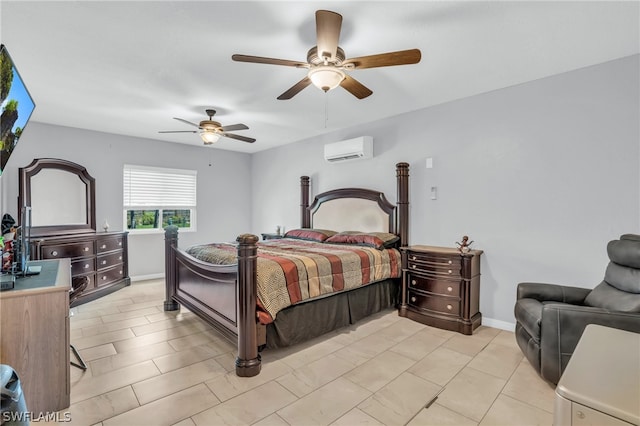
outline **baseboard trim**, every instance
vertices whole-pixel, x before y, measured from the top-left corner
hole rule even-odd
[[[482,320],[482,325],[490,327],[504,330],[509,331],[515,331],[515,323],[511,323],[503,321],[490,318],[483,317]]]
[[[160,273],[156,274],[152,274],[136,276],[131,276],[130,278],[131,282],[150,280],[164,278],[164,274],[163,273]]]

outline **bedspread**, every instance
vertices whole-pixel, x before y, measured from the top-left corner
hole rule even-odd
[[[257,276],[257,287],[258,305],[265,311],[259,314],[260,321],[265,324],[273,321],[280,310],[295,304],[390,278],[399,278],[401,273],[401,259],[399,251],[395,249],[379,249],[361,246],[319,243],[310,241],[286,238],[258,243]],[[228,264],[236,261],[237,246],[228,243],[214,244],[192,246],[185,251],[198,259],[212,263]]]

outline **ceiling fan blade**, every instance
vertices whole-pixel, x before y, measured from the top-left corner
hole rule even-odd
[[[157,133],[197,133],[197,131],[160,131]]]
[[[233,124],[235,125],[222,126],[220,129],[224,132],[228,131],[245,130],[249,129],[249,127],[244,124]]]
[[[194,123],[180,118],[175,117],[173,118],[177,120],[195,127],[200,128],[199,124]]]
[[[288,66],[300,68],[308,68],[309,64],[305,62],[295,61],[282,59],[278,59],[265,57],[252,56],[248,55],[235,54],[231,56],[234,61],[242,62],[257,63],[267,64]]]
[[[245,142],[252,143],[256,141],[256,139],[238,135],[229,133],[223,133],[225,132],[219,134],[223,135],[222,136],[238,140]]]
[[[421,58],[421,53],[419,49],[409,49],[411,50],[398,51],[348,59],[343,62],[343,65],[352,64],[354,65],[355,69],[361,69],[390,66],[413,64],[420,62]]]
[[[365,98],[371,95],[373,92],[365,86],[352,77],[347,74],[340,84],[340,86],[344,88],[359,99]]]
[[[320,58],[327,57],[333,60],[336,56],[341,28],[342,20],[342,16],[337,13],[325,10],[318,10],[315,15],[316,17],[317,53]]]
[[[305,76],[304,78],[289,89],[276,98],[279,100],[286,100],[290,99],[302,90],[311,84],[309,77]]]

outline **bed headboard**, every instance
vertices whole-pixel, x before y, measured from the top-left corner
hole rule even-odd
[[[408,245],[408,163],[398,163],[396,167],[397,173],[397,202],[396,206],[390,203],[382,192],[367,189],[355,188],[336,189],[319,194],[315,197],[313,203],[309,204],[309,177],[301,176],[301,227],[306,228],[312,228],[329,229],[337,231],[390,232],[400,236],[400,246]]]

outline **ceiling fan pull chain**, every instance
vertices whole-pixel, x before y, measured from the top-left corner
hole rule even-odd
[[[325,121],[324,126],[325,130],[327,128],[328,116],[328,92],[326,92],[324,93],[325,101]]]

